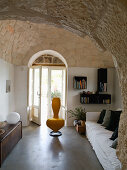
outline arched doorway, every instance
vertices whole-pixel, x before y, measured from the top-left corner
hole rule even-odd
[[[66,109],[67,83],[67,63],[63,56],[57,52],[52,50],[45,50],[37,53],[33,55],[30,59],[28,64],[29,70],[29,83],[28,106],[29,110],[30,120],[31,121],[39,125],[45,125],[47,118],[51,117],[53,113],[52,114],[51,102],[53,97],[60,97],[61,101],[60,117],[65,119],[66,121]]]

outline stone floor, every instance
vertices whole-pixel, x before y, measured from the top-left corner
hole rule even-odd
[[[23,137],[22,139],[16,146],[7,158],[3,164],[1,170],[103,170],[103,169],[98,160],[91,146],[85,137],[81,136],[77,133],[73,127],[65,127],[60,131],[64,134],[58,138],[49,136],[49,131],[50,131],[46,126],[42,127],[43,126],[39,127],[36,125],[31,125],[31,126],[24,128],[23,129]]]

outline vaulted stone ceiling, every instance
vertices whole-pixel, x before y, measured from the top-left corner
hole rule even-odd
[[[0,0],[0,20],[9,19],[17,19],[26,21],[31,21],[37,23],[46,23],[56,25],[54,26],[65,28],[83,37],[89,35],[98,45],[103,50],[107,49],[116,57],[122,54],[122,57],[125,61],[125,53],[123,52],[126,48],[127,35],[126,33],[127,17],[126,12],[127,14],[127,1],[125,0],[78,0],[80,1],[74,0],[22,0],[18,1],[14,0]]]
[[[126,57],[125,56],[127,52],[125,53],[127,38],[126,30],[127,20],[127,1],[125,0],[78,0],[80,1],[74,0],[22,0],[18,1],[14,0],[0,0],[0,20],[9,19],[14,19],[18,20],[31,21],[37,23],[45,23],[52,24],[55,26],[65,28],[83,37],[89,35],[98,45],[102,50],[108,49],[117,59],[120,55],[125,61]]]
[[[113,64],[110,53],[106,51],[108,50],[116,57],[122,57],[126,61],[125,53],[127,37],[126,30],[127,19],[126,14],[127,0],[90,0],[79,0],[81,1],[73,0],[58,0],[20,0],[20,2],[15,0],[0,0],[0,17],[1,23],[0,23],[2,32],[0,37],[1,41],[0,48],[3,49],[0,56],[8,61],[10,61],[15,64],[22,65],[27,64],[29,58],[38,50],[49,49],[53,48],[64,56],[67,60],[69,66],[76,66],[99,67],[113,67]],[[68,30],[86,39],[84,40],[66,31],[47,26],[48,23],[54,26]],[[103,52],[100,52],[96,49],[94,52],[95,46],[91,41],[90,49],[89,46],[91,40],[87,37],[89,36],[94,42]],[[54,34],[58,33],[57,38],[51,33],[53,32]],[[63,34],[58,37],[59,33]],[[119,59],[120,64],[121,63],[121,59]],[[62,38],[63,40],[63,45],[62,42]],[[71,58],[74,57],[74,60]],[[115,36],[117,33],[117,37]],[[43,43],[46,41],[47,43]],[[78,61],[82,61],[81,63]]]
[[[111,54],[109,52],[105,51],[100,51],[95,45],[89,37],[82,38],[72,33],[61,28],[57,28],[53,26],[44,24],[34,23],[22,21],[10,20],[2,20],[4,21],[0,21],[0,49],[1,47],[0,53],[0,57],[6,60],[7,61],[17,65],[27,65],[29,60],[32,55],[39,51],[43,50],[52,49],[60,53],[66,60],[68,64],[68,66],[79,66],[84,67],[82,66],[91,67],[112,67],[114,66]]]

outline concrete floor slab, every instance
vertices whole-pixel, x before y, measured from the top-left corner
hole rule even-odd
[[[10,154],[5,161],[2,166],[1,170],[103,170],[103,169],[98,160],[90,144],[86,138],[79,135],[73,127],[65,127],[60,131],[64,134],[63,135],[57,138],[58,137],[52,137],[48,135],[50,131],[46,126],[42,126],[40,127],[34,124],[31,126],[23,128],[23,137]]]

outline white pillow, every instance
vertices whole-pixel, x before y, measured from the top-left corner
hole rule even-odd
[[[20,115],[16,112],[11,112],[7,117],[7,122],[10,124],[16,124],[20,119]]]

